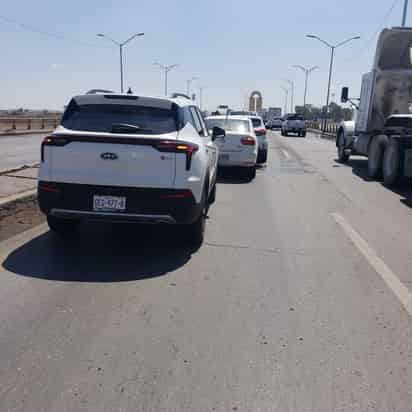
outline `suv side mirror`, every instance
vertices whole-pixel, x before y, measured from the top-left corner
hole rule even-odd
[[[349,89],[348,87],[344,87],[342,88],[341,99],[341,103],[347,103],[349,99]]]
[[[214,141],[219,138],[223,138],[227,135],[226,134],[225,130],[219,127],[215,126],[212,131],[212,141]]]

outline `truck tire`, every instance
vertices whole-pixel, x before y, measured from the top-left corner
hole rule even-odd
[[[382,178],[382,172],[383,160],[386,144],[387,146],[388,140],[387,135],[379,135],[375,136],[370,144],[368,152],[368,168],[369,178],[377,180]]]
[[[51,231],[58,235],[62,237],[69,237],[75,234],[79,227],[80,221],[71,219],[64,219],[53,217],[55,216],[47,215],[47,221],[48,225]]]
[[[344,132],[342,131],[338,134],[337,141],[337,147],[338,161],[343,164],[348,162],[350,155],[346,149],[345,144],[345,139]]]
[[[386,146],[384,154],[383,163],[383,174],[384,184],[389,187],[393,187],[397,185],[401,179],[402,175],[402,169],[403,151],[401,146],[399,142],[395,139],[390,139]]]
[[[304,138],[306,137],[306,131],[303,131],[301,136]]]

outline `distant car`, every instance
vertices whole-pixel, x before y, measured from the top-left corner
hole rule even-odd
[[[217,127],[221,129],[225,130],[225,137],[215,141],[219,150],[218,167],[231,167],[242,168],[242,174],[250,181],[254,179],[256,175],[256,164],[258,152],[258,143],[251,119],[247,116],[211,116],[206,119],[206,124],[209,131]]]
[[[266,134],[266,128],[263,121],[261,117],[255,116],[250,116],[258,142],[258,154],[257,163],[262,164],[267,162],[267,158],[268,146]]]
[[[282,128],[282,124],[283,120],[282,118],[274,118],[268,121],[267,128],[271,130],[275,130],[280,129]]]
[[[281,132],[282,136],[287,136],[291,133],[296,133],[300,137],[306,137],[306,123],[303,116],[298,114],[290,114],[286,115],[282,124]]]
[[[215,128],[210,135],[200,111],[191,100],[184,98],[162,98],[111,93],[107,94],[95,93],[73,97],[66,109],[60,126],[50,135],[45,138],[41,146],[41,161],[38,186],[38,202],[51,230],[62,236],[72,234],[83,220],[153,224],[182,224],[191,242],[202,244],[208,208],[215,201],[218,149],[214,141],[225,136],[224,130]]]

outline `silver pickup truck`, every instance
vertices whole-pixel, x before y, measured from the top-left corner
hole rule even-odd
[[[287,136],[291,133],[296,133],[300,137],[306,137],[306,123],[302,115],[294,114],[290,114],[285,116],[282,126],[281,132],[282,136]]]

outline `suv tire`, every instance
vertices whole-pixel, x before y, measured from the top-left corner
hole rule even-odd
[[[78,229],[80,221],[71,219],[63,219],[48,215],[47,220],[48,225],[51,231],[58,235],[62,237],[67,237],[73,235]]]

